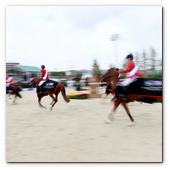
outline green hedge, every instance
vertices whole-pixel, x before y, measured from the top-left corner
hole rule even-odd
[[[22,88],[32,88],[30,84],[20,84],[17,86],[20,86]],[[67,83],[65,82],[60,82],[65,86],[67,86]]]
[[[81,85],[79,84],[76,85],[76,90],[79,91],[80,91]]]
[[[74,96],[67,96],[71,99],[79,99],[77,100],[87,99],[90,97],[86,96],[82,97]]]
[[[31,85],[29,84],[20,84],[19,86],[22,88],[31,88]]]
[[[162,78],[162,74],[153,74],[151,75],[147,76],[150,78]]]
[[[61,83],[66,87],[67,87],[67,83],[65,82],[59,82]]]

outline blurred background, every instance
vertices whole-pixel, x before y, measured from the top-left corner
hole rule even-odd
[[[29,82],[30,78],[35,76],[40,77],[41,65],[45,65],[50,79],[58,81],[62,83],[67,87],[76,87],[76,90],[72,88],[67,88],[67,94],[77,93],[79,94],[90,93],[89,88],[79,88],[82,86],[87,86],[94,74],[99,82],[102,75],[111,67],[115,67],[122,71],[127,65],[125,58],[129,53],[133,54],[135,63],[139,65],[144,77],[151,77],[162,78],[162,6],[6,6],[6,77],[12,77],[12,81],[23,88],[30,88]],[[132,110],[136,123],[135,128],[128,128],[125,125],[128,118],[121,106],[117,112],[114,123],[109,127],[103,122],[103,118],[108,115],[113,106],[110,101],[100,104],[102,99],[98,98],[91,100],[73,100],[67,105],[60,94],[58,105],[55,107],[53,112],[48,110],[41,110],[37,105],[37,100],[35,91],[23,92],[23,100],[19,100],[17,105],[13,105],[9,102],[6,103],[6,133],[6,149],[7,161],[57,161],[116,161],[144,161],[162,161],[162,103],[156,103],[154,105],[141,104],[137,102],[131,105]],[[47,107],[50,102],[49,98],[44,98],[43,102]],[[122,74],[122,79],[126,76]]]
[[[131,52],[134,56],[134,61],[140,65],[140,70],[143,74],[143,77],[155,77],[162,78],[162,6],[6,6],[6,77],[13,77],[14,83],[21,82],[27,84],[30,78],[34,76],[40,76],[40,68],[42,64],[46,66],[50,78],[62,82],[67,82],[64,84],[70,86],[75,82],[70,82],[68,81],[85,80],[91,77],[94,69],[97,71],[97,78],[99,78],[111,67],[118,67],[120,71],[126,68],[126,64],[125,57]]]

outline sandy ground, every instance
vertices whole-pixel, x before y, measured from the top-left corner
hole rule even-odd
[[[69,103],[65,103],[60,93],[59,95],[59,99],[53,110],[50,112],[50,105],[51,99],[49,96],[42,98],[42,104],[48,107],[47,109],[43,109],[38,106],[37,97],[35,91],[31,91],[29,92],[21,92],[23,98],[17,100],[17,104],[12,104],[12,100],[8,100],[6,104],[6,161],[9,162],[162,162],[162,104],[158,103],[152,104],[153,105],[135,102],[132,104],[128,104],[132,115],[135,121],[134,126],[127,126],[127,124],[130,120],[122,106],[120,105],[115,114],[115,117],[113,123],[105,125],[104,118],[111,112],[113,105],[108,98],[105,104],[100,103],[101,99],[73,100]],[[74,92],[74,89],[66,88],[67,94]]]

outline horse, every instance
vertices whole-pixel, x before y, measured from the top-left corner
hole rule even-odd
[[[112,83],[113,83],[111,79],[107,79],[105,80],[106,84],[106,87],[105,92],[102,94],[101,99],[102,97],[101,103],[104,104],[105,103],[105,99],[107,99],[108,95],[112,93]],[[122,81],[120,76],[119,75],[118,73],[118,80],[121,81]],[[101,78],[102,80],[102,77]]]
[[[17,98],[17,97],[22,98],[22,97],[19,92],[23,90],[19,87],[13,84],[11,84],[7,87],[6,88],[6,93],[8,96],[9,100],[10,98],[9,97],[12,95],[14,95],[14,98],[13,103],[15,103],[15,102]],[[7,99],[6,100],[7,102]]]
[[[52,110],[52,109],[57,102],[58,100],[58,95],[61,91],[64,100],[66,101],[64,102],[68,102],[66,103],[70,102],[70,100],[66,95],[65,88],[63,84],[62,83],[58,83],[56,89],[54,92],[50,92],[44,93],[40,96],[40,94],[39,96],[37,91],[38,102],[41,109],[42,108],[47,108],[41,104],[41,101],[42,97],[50,95],[49,96],[54,100],[52,100],[51,105],[52,105],[50,110]],[[34,77],[30,79],[30,83],[33,87],[34,84],[38,90],[38,84],[39,86],[40,79],[36,77]],[[56,82],[52,80],[49,80],[56,83],[58,82]],[[55,94],[55,97],[52,95]]]
[[[129,125],[133,125],[134,121],[134,120],[127,106],[127,103],[130,102],[134,102],[134,101],[150,103],[157,102],[161,102],[162,104],[162,88],[161,90],[161,96],[154,95],[146,96],[148,95],[143,95],[127,94],[127,100],[124,99],[120,97],[116,98],[118,99],[115,103],[114,107],[110,114],[109,114],[107,118],[105,118],[106,123],[111,123],[113,120],[113,116],[116,110],[120,103],[122,104],[125,110],[131,121],[127,124]],[[117,86],[118,82],[119,84],[119,79],[116,73],[115,68],[110,68],[102,77],[101,82],[113,81],[112,82],[112,90],[113,88],[112,95],[113,93],[117,96],[116,97],[118,96],[118,92],[117,88],[122,86]],[[144,82],[147,78],[143,78]],[[140,79],[139,77],[138,79]]]

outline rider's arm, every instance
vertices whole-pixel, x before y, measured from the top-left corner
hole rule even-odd
[[[121,73],[122,74],[130,72],[134,67],[134,63],[133,62],[129,62],[129,63],[126,70],[125,70],[119,73]]]
[[[41,70],[41,78],[43,78],[45,74],[45,70]]]

